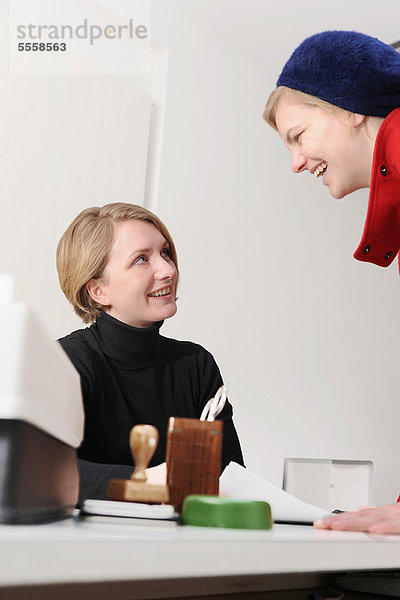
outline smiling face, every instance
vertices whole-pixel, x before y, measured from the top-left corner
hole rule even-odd
[[[105,307],[104,311],[126,324],[137,327],[147,327],[158,321],[172,317],[177,311],[175,296],[177,273],[175,265],[170,256],[168,242],[158,229],[153,224],[140,220],[129,220],[114,223],[114,240],[106,267],[101,279],[91,279],[87,284],[87,289],[93,300]]]
[[[375,138],[368,135],[365,125],[365,119],[363,115],[351,114],[346,111],[334,112],[321,107],[310,104],[306,104],[282,97],[276,109],[276,123],[279,134],[290,152],[292,160],[292,171],[298,173],[307,170],[316,177],[322,177],[323,184],[329,187],[330,194],[336,198],[342,198],[353,191],[370,186],[374,142]]]

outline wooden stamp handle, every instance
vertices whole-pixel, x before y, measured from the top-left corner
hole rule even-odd
[[[135,468],[131,478],[136,482],[146,482],[146,476],[145,471],[155,451],[158,444],[158,431],[154,426],[148,425],[136,425],[131,429],[129,441],[132,455],[134,460]]]

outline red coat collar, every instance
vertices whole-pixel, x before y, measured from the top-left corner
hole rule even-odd
[[[367,216],[361,241],[353,256],[358,260],[370,262],[383,267],[389,266],[397,255],[400,247],[400,107],[391,112],[383,122],[378,132],[375,144],[369,200]]]

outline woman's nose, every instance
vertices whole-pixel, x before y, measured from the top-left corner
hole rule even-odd
[[[172,278],[176,272],[176,268],[172,260],[168,261],[161,257],[160,258],[157,263],[156,268],[156,277],[160,279],[168,278]]]
[[[300,151],[296,150],[297,151],[292,151],[291,155],[292,159],[291,168],[294,173],[299,173],[305,170],[306,168],[306,159],[305,157]]]

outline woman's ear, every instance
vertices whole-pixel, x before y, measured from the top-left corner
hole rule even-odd
[[[86,284],[86,288],[89,294],[94,301],[103,306],[109,306],[110,304],[108,297],[105,293],[102,285],[99,279],[91,278]]]
[[[361,114],[355,113],[353,113],[353,126],[358,127],[364,124],[366,120],[366,116]]]

